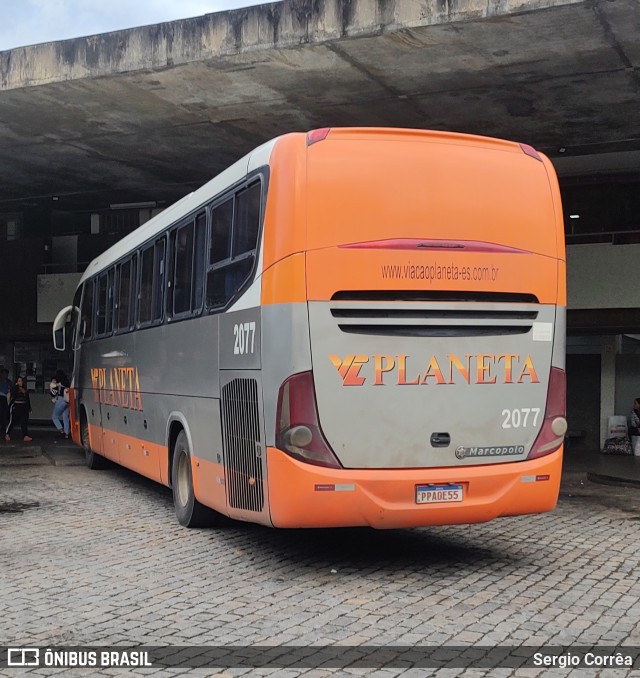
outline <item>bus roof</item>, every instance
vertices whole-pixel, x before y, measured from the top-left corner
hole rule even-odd
[[[174,223],[203,206],[257,168],[269,164],[272,152],[277,142],[285,137],[301,136],[305,133],[295,132],[277,137],[256,148],[201,187],[178,201],[126,236],[91,262],[81,277],[80,283],[109,267],[128,253],[136,249]],[[402,128],[356,127],[333,127],[327,129],[327,135],[320,137],[334,139],[382,140],[391,138],[411,140],[420,140],[436,143],[470,145],[522,153],[524,149],[523,145],[516,142],[495,138],[453,132]]]

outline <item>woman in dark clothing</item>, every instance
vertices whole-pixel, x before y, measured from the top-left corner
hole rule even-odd
[[[5,440],[11,440],[10,434],[14,425],[20,424],[24,441],[29,443],[32,439],[28,434],[28,422],[31,409],[29,394],[23,377],[18,377],[15,384],[11,389],[11,393],[9,405],[10,415],[8,424],[5,435]]]

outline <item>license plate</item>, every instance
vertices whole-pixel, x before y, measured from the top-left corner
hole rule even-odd
[[[416,503],[420,504],[429,503],[442,503],[461,502],[463,499],[463,485],[447,484],[445,485],[420,485],[416,487]]]

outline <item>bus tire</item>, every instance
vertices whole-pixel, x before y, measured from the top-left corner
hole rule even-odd
[[[103,457],[92,450],[90,446],[89,429],[87,419],[83,415],[81,423],[81,441],[85,456],[85,461],[88,468],[94,470],[102,470],[107,468],[107,460]]]
[[[181,525],[187,527],[196,527],[217,526],[225,523],[225,517],[213,510],[201,504],[196,500],[194,492],[190,450],[186,433],[182,430],[178,435],[174,447],[171,474],[171,483],[176,517]]]

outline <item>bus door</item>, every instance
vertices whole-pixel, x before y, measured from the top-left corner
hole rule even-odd
[[[220,386],[226,497],[228,514],[233,518],[270,525],[266,470],[266,448],[265,444],[260,353],[260,312],[258,308],[220,315]]]
[[[115,269],[113,267],[98,277],[96,285],[96,334],[98,338],[104,337],[103,341],[99,343],[101,368],[99,379],[102,383],[99,396],[101,414],[102,434],[102,454],[118,464],[120,460],[119,419],[116,398],[117,389],[114,383],[114,349],[116,344],[112,338],[108,338],[113,328],[114,292],[114,281]]]
[[[95,282],[89,281],[81,288],[76,293],[74,304],[81,298],[81,306],[76,340],[78,345],[74,358],[74,409],[80,428],[80,443],[97,453],[102,455],[103,446],[102,441],[103,437],[100,401],[101,388],[103,384],[103,372],[99,363],[95,357],[92,339],[94,335],[95,317],[94,312]]]

